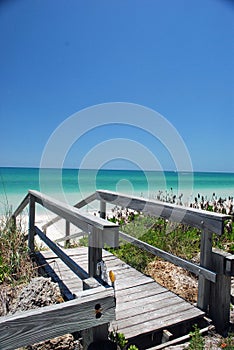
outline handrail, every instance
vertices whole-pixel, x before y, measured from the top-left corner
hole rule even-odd
[[[13,217],[17,217],[24,209],[28,204],[29,202],[29,192],[24,198],[20,204],[14,212],[12,216]]]
[[[110,229],[118,229],[118,225],[88,213],[84,213],[78,209],[68,204],[66,204],[58,200],[54,199],[49,196],[33,190],[29,190],[29,194],[30,194],[34,197],[36,202],[40,204],[44,207],[77,226],[86,232],[90,232],[91,226],[95,227],[99,231],[104,231]]]
[[[95,193],[80,201],[74,205],[72,206],[79,209],[92,202],[97,199],[96,193]],[[61,218],[60,216],[56,216],[56,217],[49,221],[49,222],[42,226],[42,230],[44,231],[50,226],[59,221]]]
[[[182,223],[193,226],[199,229],[204,230],[221,235],[223,232],[223,224],[225,220],[231,219],[230,215],[223,214],[187,207],[151,199],[145,199],[141,197],[132,196],[128,196],[121,193],[114,192],[105,190],[96,190],[97,199],[110,203],[145,213],[154,216],[158,217],[162,217],[171,221]]]

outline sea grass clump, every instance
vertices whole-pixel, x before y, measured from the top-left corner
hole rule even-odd
[[[27,242],[25,238],[25,232],[20,224],[16,225],[11,218],[10,214],[2,216],[0,220],[0,284],[17,284],[29,281],[32,276],[35,275],[35,270],[32,262],[29,257],[28,252]]]

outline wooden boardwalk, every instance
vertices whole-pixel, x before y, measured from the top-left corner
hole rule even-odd
[[[107,251],[103,250],[103,260],[105,261],[108,271],[113,270],[116,276],[115,288],[116,294],[116,320],[112,327],[125,335],[127,339],[134,339],[138,338],[158,336],[162,338],[162,330],[174,330],[179,324],[181,328],[198,322],[203,319],[204,313],[200,310],[160,285],[151,278],[139,272],[122,261]],[[46,267],[48,273],[59,282],[64,289],[68,297],[72,299],[72,295],[78,296],[82,289],[82,282],[52,251],[42,251],[39,255],[41,254],[48,264]],[[78,264],[87,272],[88,264],[87,258],[88,254],[87,248],[75,248],[73,249],[66,249],[65,252]],[[44,261],[40,260],[41,264]]]

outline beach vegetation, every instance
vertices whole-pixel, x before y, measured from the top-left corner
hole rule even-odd
[[[121,230],[129,235],[158,248],[186,259],[191,259],[199,254],[200,248],[200,234],[197,229],[181,224],[175,225],[166,221],[164,219],[140,215],[133,221],[121,227]],[[152,261],[155,257],[155,256],[131,244],[121,240],[120,247],[116,249],[110,249],[113,253],[130,265],[143,272],[151,260]]]
[[[125,349],[123,348],[127,345],[128,341],[123,333],[118,332],[114,330],[115,331],[113,331],[109,333],[109,338],[111,342],[112,340],[112,342],[117,344],[120,348],[121,349]]]
[[[193,326],[194,330],[190,332],[190,340],[188,349],[193,350],[203,350],[205,346],[205,341],[201,334],[200,335],[200,330],[196,324]]]
[[[27,242],[25,240],[25,233],[20,223],[16,225],[11,218],[10,213],[6,213],[8,214],[1,217],[0,224],[0,284],[7,283],[13,284],[17,284],[29,281],[31,277],[35,274],[35,270],[32,262],[29,257],[28,252]]]
[[[180,223],[178,224],[170,222],[162,218],[157,218],[149,216],[137,215],[132,221],[120,226],[120,230],[138,239],[151,245],[187,260],[193,260],[197,261],[199,258],[201,233],[199,229]],[[151,254],[123,240],[120,240],[120,248],[109,250],[127,263],[140,271],[145,272],[147,265],[156,257]],[[227,230],[226,227],[223,235],[221,236],[213,235],[213,246],[224,250],[231,253],[234,253],[234,228],[232,223],[232,227]]]
[[[227,338],[222,338],[222,339],[219,344],[219,348],[229,350],[234,349],[234,334],[232,333],[230,333]]]

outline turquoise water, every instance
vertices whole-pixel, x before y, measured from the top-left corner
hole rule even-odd
[[[160,172],[124,170],[87,170],[65,169],[61,171],[57,169],[15,168],[0,168],[0,202],[2,210],[6,205],[10,205],[14,210],[27,193],[29,189],[37,190],[53,197],[67,202],[73,204],[93,193],[97,189],[101,189],[121,192],[147,198],[155,198],[159,190],[171,192],[176,195],[183,193],[183,201],[186,203],[194,198],[199,193],[211,199],[213,193],[220,197],[234,196],[234,173],[220,173],[198,172],[192,173]]]

